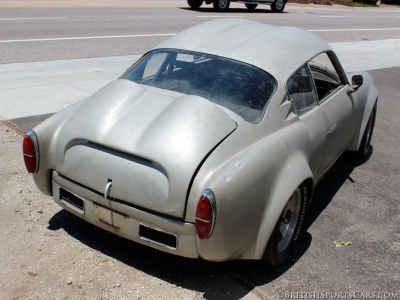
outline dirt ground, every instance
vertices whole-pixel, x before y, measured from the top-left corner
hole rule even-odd
[[[164,269],[162,262],[171,260],[171,256],[137,244],[108,233],[83,221],[62,209],[49,197],[44,195],[36,188],[31,175],[26,172],[22,157],[22,136],[0,122],[0,242],[0,299],[203,299],[203,293],[179,286],[179,280],[186,280],[185,275],[175,273],[182,271],[182,265],[177,272],[168,263]],[[215,294],[216,299],[227,298],[236,298],[236,290],[226,291],[221,288],[222,295]],[[238,291],[238,295],[246,295],[245,299],[260,299],[255,293]],[[151,276],[154,269],[162,272],[162,276]],[[219,279],[221,287],[225,284],[224,279]],[[149,260],[153,256],[158,256],[155,261]],[[159,278],[174,278],[168,281]],[[239,284],[237,289],[242,290]]]
[[[259,299],[283,299],[282,293],[301,292],[332,292],[330,299],[400,299],[400,205],[399,190],[400,182],[399,127],[400,103],[398,95],[398,82],[392,78],[400,78],[400,68],[371,71],[380,94],[377,119],[370,158],[364,163],[356,162],[345,155],[339,159],[316,189],[305,222],[305,232],[293,256],[280,268],[267,268],[256,261],[239,261],[215,263],[183,258],[161,252],[118,237],[92,225],[59,208],[50,197],[42,195],[34,185],[31,175],[27,174],[23,162],[21,151],[22,136],[0,122],[0,299],[206,299],[210,300]],[[41,120],[35,117],[11,121],[26,132]],[[336,248],[332,241],[352,241],[352,245]],[[370,292],[383,292],[384,298],[365,297]],[[347,293],[347,298],[338,298],[338,293]],[[298,294],[294,294],[294,299],[301,299]],[[355,291],[358,298],[350,297]]]
[[[161,299],[202,299],[202,294],[188,290],[158,279],[129,266],[86,245],[74,238],[74,234],[61,229],[60,222],[77,219],[57,206],[50,197],[41,194],[34,184],[31,175],[26,172],[21,155],[22,136],[0,122],[0,222],[1,226],[0,237],[0,276],[1,280],[0,299]]]

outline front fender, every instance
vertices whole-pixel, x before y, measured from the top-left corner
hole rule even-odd
[[[350,75],[363,75],[363,85],[356,91],[359,95],[360,103],[360,108],[362,111],[362,115],[363,115],[360,126],[348,150],[358,150],[360,146],[363,136],[366,127],[371,114],[373,110],[374,106],[378,99],[378,92],[375,87],[372,76],[367,72],[357,72]]]

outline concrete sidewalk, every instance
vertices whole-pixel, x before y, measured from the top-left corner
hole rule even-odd
[[[130,56],[61,60],[45,62],[40,62],[9,64],[0,65],[0,119],[10,119],[56,112],[79,100],[87,97],[109,82],[117,78],[141,56],[138,55]]]
[[[58,111],[73,103],[89,96],[109,82],[117,78],[138,59],[140,55],[62,60],[42,62],[7,64],[0,65],[0,119],[11,119],[53,113]],[[346,71],[369,70],[400,66],[400,40],[393,40],[334,43],[330,44],[339,57]]]

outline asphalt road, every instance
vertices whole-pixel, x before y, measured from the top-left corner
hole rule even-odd
[[[268,6],[261,6],[254,11],[247,10],[243,4],[234,3],[231,10],[224,14],[215,13],[209,4],[198,10],[189,9],[185,0],[177,1],[150,1],[145,8],[144,1],[100,2],[89,2],[92,6],[84,5],[78,1],[57,1],[69,5],[69,7],[49,8],[45,5],[53,2],[43,1],[36,5],[34,1],[12,2],[0,0],[0,63],[27,62],[89,57],[99,57],[121,55],[141,54],[168,37],[163,35],[176,33],[196,24],[219,17],[238,17],[281,26],[295,26],[310,30],[328,42],[338,42],[400,38],[400,8],[351,8],[342,6],[328,7],[309,5],[289,4],[283,14],[272,14]],[[14,8],[9,6],[18,6],[21,2],[33,7]],[[43,7],[36,7],[41,3]],[[121,3],[126,6],[121,8]]]
[[[396,299],[400,299],[400,242],[400,199],[399,195],[400,175],[400,156],[397,150],[400,145],[400,129],[398,119],[400,114],[399,89],[400,67],[370,71],[380,94],[376,127],[373,139],[373,151],[366,162],[357,162],[349,155],[342,156],[317,188],[307,217],[305,233],[295,254],[285,265],[276,269],[265,267],[258,262],[240,261],[221,263],[210,263],[199,260],[190,260],[165,254],[110,235],[63,211],[54,216],[51,222],[85,245],[117,259],[123,263],[155,277],[201,293],[205,299],[238,299],[252,292],[264,299],[283,298],[291,292],[295,293],[292,298],[301,298],[297,292],[365,293],[374,292],[399,293]],[[209,6],[196,11],[187,8],[185,0],[179,1],[121,1],[115,4],[106,1],[92,2],[92,8],[80,1],[54,1],[55,8],[44,8],[46,1],[0,1],[0,63],[8,63],[105,56],[139,54],[163,40],[166,36],[121,37],[126,35],[161,34],[172,34],[215,17],[242,17],[270,24],[295,26],[310,30],[329,42],[393,39],[400,39],[400,10],[383,8],[358,9],[343,7],[324,7],[312,5],[288,5],[285,14],[272,14],[267,6],[250,13],[241,5],[233,5],[234,9],[229,13],[215,14]],[[17,125],[29,123],[30,128],[44,117],[37,116],[12,121]],[[353,245],[337,248],[333,246],[332,241],[352,241]]]

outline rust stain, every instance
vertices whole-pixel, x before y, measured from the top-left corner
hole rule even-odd
[[[108,222],[100,218],[99,219],[100,222],[105,224],[117,230],[120,230],[120,227],[116,226],[112,224],[111,224]]]

